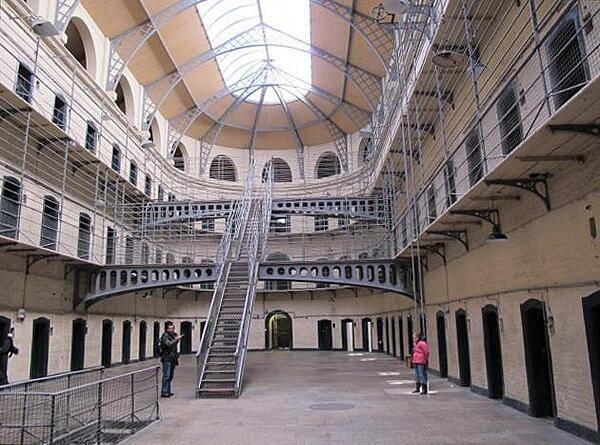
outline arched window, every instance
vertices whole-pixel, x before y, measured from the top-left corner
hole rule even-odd
[[[8,176],[4,177],[0,203],[0,235],[15,239],[17,238],[18,232],[21,197],[21,184],[16,178]]]
[[[128,119],[131,122],[133,122],[135,113],[134,112],[133,95],[131,87],[129,83],[125,77],[122,75],[115,89],[116,96],[115,103],[118,107]]]
[[[273,182],[279,183],[292,182],[292,175],[291,170],[287,162],[280,158],[274,158],[270,161],[264,166],[262,174],[262,179],[264,183],[266,179],[272,164]]]
[[[209,175],[210,178],[219,180],[235,182],[237,179],[236,170],[234,162],[228,157],[223,155],[217,155],[212,161],[210,166]]]
[[[319,179],[337,175],[341,173],[341,168],[339,160],[336,154],[332,152],[325,152],[318,158],[316,166],[316,178]]]
[[[95,50],[91,34],[87,26],[81,18],[77,17],[73,17],[69,22],[65,31],[67,38],[66,48],[83,68],[94,77],[96,73],[96,69]]]
[[[181,143],[179,143],[176,148],[173,154],[173,157],[174,167],[179,170],[184,171],[186,170],[184,151],[185,149]]]
[[[371,137],[362,139],[359,148],[359,159],[362,163],[366,163],[371,159],[373,150],[373,142]]]
[[[56,250],[57,231],[59,211],[59,202],[52,196],[47,195],[44,198],[42,219],[40,243],[41,247],[47,248],[52,250]]]

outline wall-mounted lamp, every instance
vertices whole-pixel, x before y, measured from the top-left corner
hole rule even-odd
[[[48,37],[55,36],[60,34],[60,32],[53,23],[41,17],[33,17],[31,25],[32,29],[38,36],[43,37]]]

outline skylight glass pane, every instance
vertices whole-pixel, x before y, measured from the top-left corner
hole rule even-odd
[[[311,56],[307,51],[310,45],[310,9],[309,0],[208,0],[198,4],[198,10],[213,49],[221,47],[228,49],[217,57],[217,61],[227,87],[237,96],[243,96],[250,101],[260,101],[261,89],[257,90],[252,85],[267,83],[283,83],[286,89],[277,89],[283,101],[292,101],[307,93],[307,88],[312,82]],[[279,98],[274,88],[266,88],[264,103],[279,103]],[[245,49],[233,49],[244,45]],[[232,46],[232,41],[236,41],[236,45]]]

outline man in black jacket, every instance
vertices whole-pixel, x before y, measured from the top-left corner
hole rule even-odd
[[[8,358],[18,354],[19,350],[14,345],[13,339],[14,331],[12,327],[6,337],[1,340],[0,345],[0,385],[5,385],[9,383],[8,380],[7,365],[8,367]]]
[[[159,345],[159,352],[161,359],[163,373],[161,391],[161,397],[170,397],[174,394],[171,391],[171,382],[173,378],[175,368],[178,364],[178,360],[179,356],[177,346],[183,335],[177,335],[175,332],[175,327],[172,322],[167,322],[166,327],[166,331],[162,334]]]

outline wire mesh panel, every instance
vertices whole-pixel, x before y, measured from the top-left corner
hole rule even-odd
[[[152,367],[108,378],[82,384],[65,389],[48,392],[0,392],[0,444],[85,444],[118,443],[158,419],[159,414],[158,401],[158,367]],[[92,373],[79,373],[76,378],[89,378]]]

